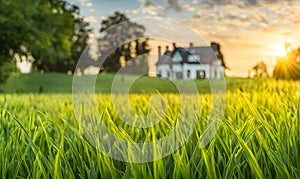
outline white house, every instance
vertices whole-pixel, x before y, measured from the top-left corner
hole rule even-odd
[[[189,48],[176,47],[176,45],[174,42],[172,51],[171,52],[167,46],[164,54],[161,53],[161,47],[158,47],[159,58],[156,64],[156,70],[157,76],[162,78],[173,79],[221,79],[224,75],[224,68],[220,59],[217,58],[219,51],[213,50],[213,46],[206,46],[196,47],[191,43]]]

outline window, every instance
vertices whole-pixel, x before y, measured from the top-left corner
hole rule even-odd
[[[215,74],[214,78],[218,78],[218,72],[215,68]]]
[[[188,62],[200,62],[200,56],[196,54],[192,54],[194,55],[189,55],[188,58]]]
[[[159,69],[157,76],[157,77],[161,77],[162,75],[162,73]]]
[[[182,61],[182,57],[179,52],[176,52],[174,56],[173,57],[173,61],[177,62],[181,62]]]
[[[176,72],[176,78],[178,79],[182,79],[182,75],[183,77],[182,72]]]
[[[187,70],[187,78],[190,78],[190,70]]]

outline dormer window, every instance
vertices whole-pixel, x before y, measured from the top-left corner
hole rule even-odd
[[[191,54],[193,55],[189,55],[188,58],[188,62],[200,62],[200,56],[196,54]]]
[[[176,62],[181,62],[182,61],[182,57],[179,52],[176,52],[173,57],[173,60]]]
[[[195,53],[196,51],[193,49],[188,52],[192,53]]]

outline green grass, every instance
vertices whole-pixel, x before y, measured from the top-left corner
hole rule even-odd
[[[100,152],[85,139],[81,126],[74,116],[71,94],[0,94],[0,178],[118,178],[122,177],[127,178],[300,178],[300,172],[300,125],[300,87],[299,82],[276,81],[271,79],[256,79],[252,80],[232,79],[227,79],[228,90],[224,120],[216,135],[206,147],[201,149],[197,144],[205,128],[211,108],[211,97],[210,93],[200,94],[200,111],[186,111],[189,115],[197,117],[198,121],[193,134],[185,144],[172,154],[162,159],[142,164],[135,164],[118,161],[111,158]],[[101,118],[108,126],[111,131],[137,142],[148,141],[155,141],[168,133],[176,124],[180,103],[178,94],[166,93],[161,95],[166,98],[168,109],[163,121],[150,129],[139,130],[123,123],[111,105],[109,94],[97,94],[95,97]],[[147,111],[147,101],[151,94],[131,94],[131,100],[134,108],[143,112]],[[45,78],[43,83],[50,92],[57,88],[51,88],[50,79]],[[62,85],[69,83],[67,77],[59,80]],[[13,89],[9,87],[9,81],[5,89]],[[51,74],[58,78],[59,74]],[[36,76],[40,81],[44,78]],[[192,105],[196,101],[190,101]]]
[[[67,74],[51,73],[42,74],[36,73],[29,74],[14,74],[7,80],[6,84],[1,87],[0,88],[4,93],[68,93],[72,93],[72,86],[73,76],[65,75]],[[175,85],[169,80],[150,77],[144,76],[135,81],[135,82],[131,89],[131,92],[136,93],[153,93],[156,89],[162,93],[177,93],[178,91]],[[112,74],[100,74],[97,78],[97,82],[95,86],[95,92],[100,93],[111,93],[111,85],[113,81],[115,76]],[[238,88],[241,88],[246,85],[253,82],[253,80],[247,79],[227,78],[227,89],[230,90]],[[195,80],[195,83],[200,93],[210,93],[210,81],[206,80]],[[135,76],[129,75],[124,75],[122,78],[122,83],[126,84],[130,79],[135,78]],[[85,76],[84,78],[90,79],[95,77],[91,76]]]

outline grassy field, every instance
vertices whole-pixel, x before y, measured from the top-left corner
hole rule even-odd
[[[300,178],[300,172],[300,125],[300,103],[299,82],[276,81],[271,79],[244,79],[227,79],[227,98],[224,119],[216,135],[205,148],[200,148],[197,144],[205,128],[211,108],[211,94],[207,93],[199,94],[200,100],[200,110],[195,112],[188,111],[188,115],[198,118],[195,129],[188,141],[174,153],[162,159],[142,164],[127,163],[112,159],[99,151],[85,139],[81,126],[74,114],[71,94],[50,94],[52,92],[70,93],[71,77],[63,77],[56,74],[50,74],[54,79],[30,75],[30,81],[28,76],[12,77],[4,87],[4,92],[12,92],[23,88],[19,93],[39,92],[39,86],[43,85],[44,92],[49,94],[0,94],[0,178],[118,178],[122,177],[127,178]],[[127,139],[138,142],[148,141],[154,141],[165,135],[175,126],[179,113],[180,100],[178,94],[170,93],[161,94],[167,99],[167,110],[166,115],[160,123],[150,129],[144,129],[138,130],[122,122],[111,105],[110,95],[105,93],[107,89],[100,85],[95,88],[104,94],[96,94],[97,108],[102,119],[112,132],[125,134]],[[150,94],[131,94],[132,104],[143,111]],[[161,82],[160,86],[168,92],[166,82]],[[142,81],[137,83],[147,84],[152,80],[158,79],[147,78],[146,82]],[[199,89],[207,81],[197,81]],[[137,88],[134,90],[144,90],[146,86]],[[12,81],[14,77],[20,81]]]
[[[4,93],[67,93],[72,93],[72,84],[73,76],[62,74],[55,73],[49,74],[45,74],[33,73],[31,74],[22,74],[24,75],[16,74],[12,75],[8,80],[5,85],[0,88]],[[163,93],[173,93],[178,91],[171,81],[163,79],[155,78],[145,76],[138,79],[131,88],[131,92],[136,93],[153,93],[157,90]],[[95,86],[95,92],[100,93],[110,93],[111,89],[110,88],[115,76],[112,74],[102,74],[97,77],[97,82]],[[239,88],[243,89],[248,90],[247,88],[251,88],[251,84],[253,83],[253,80],[248,79],[228,78],[226,80],[228,90],[233,90]],[[210,93],[210,82],[207,80],[195,80],[195,84],[196,84],[200,93]],[[124,75],[124,83],[136,76]],[[85,78],[94,78],[93,76],[82,77]],[[255,81],[260,81],[259,79]]]

